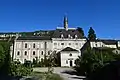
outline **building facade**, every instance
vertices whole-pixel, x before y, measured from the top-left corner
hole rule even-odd
[[[60,66],[75,66],[75,61],[78,57],[79,56],[81,55],[81,51],[80,50],[86,42],[86,37],[85,39],[82,35],[77,29],[73,28],[68,28],[68,22],[67,17],[64,17],[64,27],[60,28],[57,28],[51,36],[31,36],[27,37],[29,36],[23,37],[21,36],[16,38],[14,42],[14,43],[13,47],[14,45],[13,53],[10,54],[14,56],[12,56],[14,60],[18,60],[22,63],[23,63],[27,60],[32,61],[34,61],[32,60],[38,58],[39,62],[40,61],[44,59],[44,55],[50,56],[48,55],[50,55],[54,52],[56,52],[56,54],[60,54]]]

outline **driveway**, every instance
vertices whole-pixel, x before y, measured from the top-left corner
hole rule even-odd
[[[58,74],[65,80],[82,80],[86,77],[82,76],[79,76],[77,75],[75,70],[71,68],[67,68],[55,67],[54,69],[54,73]],[[43,72],[47,71],[47,68],[35,68],[32,70],[37,71]]]

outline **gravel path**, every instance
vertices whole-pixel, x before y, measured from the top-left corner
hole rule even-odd
[[[76,71],[71,68],[67,68],[55,67],[54,69],[54,73],[58,74],[65,80],[82,80],[86,77],[82,76],[78,76],[76,75]],[[35,68],[32,70],[42,72],[47,72],[47,68]]]

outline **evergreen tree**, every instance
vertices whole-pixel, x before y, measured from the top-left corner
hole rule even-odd
[[[96,40],[96,36],[95,32],[91,26],[88,32],[88,39],[91,40]]]
[[[77,29],[82,35],[84,38],[84,32],[82,28],[81,27],[77,27]]]

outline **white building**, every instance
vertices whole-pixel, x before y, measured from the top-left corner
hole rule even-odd
[[[88,46],[92,49],[95,48],[93,49],[99,50],[97,49],[103,50],[112,48],[110,49],[113,50],[114,53],[119,53],[120,55],[120,49],[119,48],[120,46],[119,41],[115,40],[107,39],[97,39],[93,41],[87,41],[81,49],[81,53],[83,54],[85,50],[86,50]]]
[[[55,50],[56,54],[60,55],[60,66],[75,66],[74,62],[81,54],[80,50],[85,43],[86,43],[86,39],[84,38],[83,37],[81,33],[79,33],[79,31],[77,29],[73,28],[68,28],[68,24],[67,17],[64,17],[64,28],[58,28],[55,30],[54,31],[53,35],[49,36],[36,36],[24,37],[20,37],[16,38],[15,43],[14,41],[13,58],[14,60],[18,60],[22,63],[24,63],[25,60],[34,61],[32,60],[36,58],[36,57],[40,60],[44,59],[44,55],[46,54],[47,55],[51,55]]]

